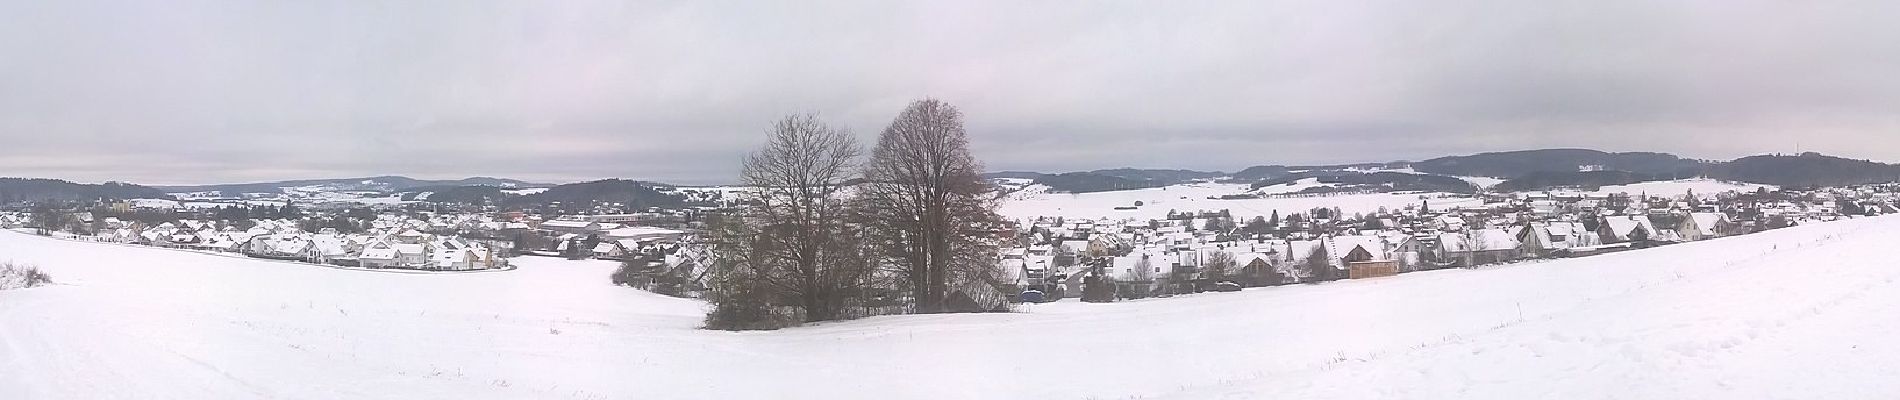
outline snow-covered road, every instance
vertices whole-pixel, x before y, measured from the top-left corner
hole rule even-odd
[[[0,258],[39,265],[54,275],[57,286],[0,292],[0,398],[826,398],[1414,398],[1900,398],[1900,312],[1900,272],[1886,251],[1900,239],[1900,219],[1884,217],[1812,225],[1752,235],[1581,259],[1539,262],[1475,271],[1439,271],[1394,277],[1111,304],[1056,303],[1016,314],[883,317],[775,332],[732,333],[697,330],[701,305],[608,285],[609,264],[519,258],[520,270],[503,273],[423,275],[350,271],[165,250],[62,241],[0,231]]]

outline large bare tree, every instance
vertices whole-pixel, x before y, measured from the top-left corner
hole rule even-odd
[[[746,293],[769,296],[767,304],[793,300],[803,308],[805,321],[838,319],[846,299],[860,289],[872,265],[867,261],[858,235],[846,220],[847,205],[840,191],[857,170],[862,150],[850,132],[830,127],[812,115],[791,115],[774,123],[765,146],[746,157],[740,181],[754,191],[740,214],[741,226],[724,228],[727,251],[722,254],[732,266],[751,271],[724,275],[737,279],[747,279],[759,289]]]
[[[970,153],[960,111],[936,98],[912,102],[881,134],[862,175],[867,180],[857,198],[867,228],[875,231],[875,244],[911,292],[916,312],[930,313],[946,311],[944,301],[952,288],[987,279],[984,275],[996,269],[996,241],[990,233],[997,219],[994,212],[995,195],[979,177],[981,166]]]

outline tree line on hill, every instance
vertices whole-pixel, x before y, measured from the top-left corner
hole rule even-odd
[[[1717,178],[1792,187],[1835,186],[1890,182],[1900,179],[1900,165],[1878,163],[1868,160],[1858,160],[1827,156],[1809,152],[1794,156],[1767,155],[1747,157],[1713,166],[1709,174]]]
[[[1613,153],[1583,149],[1542,149],[1536,150],[1482,153],[1473,155],[1442,157],[1411,163],[1412,169],[1421,172],[1459,176],[1478,176],[1510,179],[1537,173],[1554,173],[1577,172],[1584,166],[1600,166],[1602,170],[1631,172],[1654,175],[1671,175],[1687,178],[1698,176],[1710,162],[1683,158],[1664,153],[1642,152]]]
[[[132,184],[109,182],[101,184],[82,184],[58,179],[20,178],[0,178],[0,204],[12,204],[26,202],[57,201],[87,201],[109,199],[166,198],[164,193],[154,188]]]

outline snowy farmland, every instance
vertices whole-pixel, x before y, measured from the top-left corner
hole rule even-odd
[[[1340,208],[1343,213],[1369,213],[1384,208],[1395,210],[1424,202],[1436,209],[1463,206],[1477,206],[1483,204],[1479,199],[1446,197],[1442,194],[1371,193],[1308,197],[1277,197],[1223,200],[1209,198],[1251,192],[1248,184],[1199,183],[1134,190],[1086,193],[1050,193],[1032,189],[1012,194],[998,209],[999,214],[1011,219],[1026,220],[1041,217],[1132,219],[1138,220],[1165,219],[1169,210],[1187,212],[1201,210],[1213,211],[1227,209],[1238,219],[1243,220],[1256,216],[1266,216],[1276,211],[1282,214],[1303,213],[1317,207]],[[1270,186],[1261,188],[1259,192],[1271,194],[1292,192],[1319,185],[1308,180],[1291,186]],[[1138,200],[1143,205],[1132,209],[1116,209],[1120,207],[1132,207]]]
[[[1691,192],[1704,197],[1726,192],[1752,192],[1764,188],[1775,191],[1775,186],[1758,184],[1720,181],[1711,179],[1686,179],[1682,180],[1643,182],[1625,185],[1603,186],[1594,191],[1580,192],[1565,192],[1571,194],[1605,195],[1614,194],[1665,196],[1680,196]]]
[[[453,398],[457,399],[744,398],[883,399],[918,398],[1344,398],[1348,399],[1691,398],[1900,398],[1900,313],[1900,273],[1884,250],[1900,237],[1900,218],[1884,217],[1834,222],[1604,256],[1200,295],[1109,304],[1053,303],[1012,314],[883,317],[772,332],[732,333],[697,330],[701,304],[607,285],[611,263],[524,258],[517,272],[425,275],[352,271],[157,249],[64,241],[0,231],[0,259],[39,265],[58,282],[54,286],[0,292],[0,399],[130,398],[248,399]]]
[[[1293,193],[1310,188],[1328,186],[1315,179],[1306,179],[1291,184],[1268,186],[1256,189],[1244,184],[1202,183],[1175,185],[1157,188],[1086,193],[1048,193],[1045,186],[1033,185],[1009,195],[997,210],[1001,215],[1014,220],[1028,220],[1040,217],[1128,220],[1164,219],[1169,211],[1229,210],[1232,215],[1243,221],[1254,216],[1265,216],[1277,211],[1281,214],[1303,213],[1317,207],[1338,208],[1345,213],[1372,213],[1382,208],[1396,210],[1426,202],[1434,209],[1479,206],[1483,204],[1480,199],[1437,193],[1362,193],[1307,197],[1269,197],[1246,199],[1217,199],[1213,197],[1250,193],[1273,195]],[[1558,190],[1525,192],[1581,196],[1603,196],[1615,193],[1634,195],[1679,196],[1692,191],[1705,197],[1728,191],[1749,192],[1765,187],[1773,190],[1774,186],[1719,181],[1708,179],[1688,179],[1605,186],[1593,191]],[[1500,181],[1493,178],[1458,177],[1482,186],[1494,185]]]

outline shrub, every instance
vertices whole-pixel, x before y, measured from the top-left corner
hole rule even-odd
[[[0,290],[26,288],[47,285],[52,283],[50,275],[31,265],[24,265],[11,262],[0,263]]]
[[[642,281],[640,273],[642,266],[636,265],[634,261],[623,261],[610,276],[613,284],[617,285],[638,287]]]
[[[725,263],[714,267],[712,279],[716,282],[705,294],[705,300],[712,306],[705,319],[705,328],[715,330],[773,330],[797,325],[798,317],[793,313],[787,313],[773,305],[774,292],[749,268]]]

